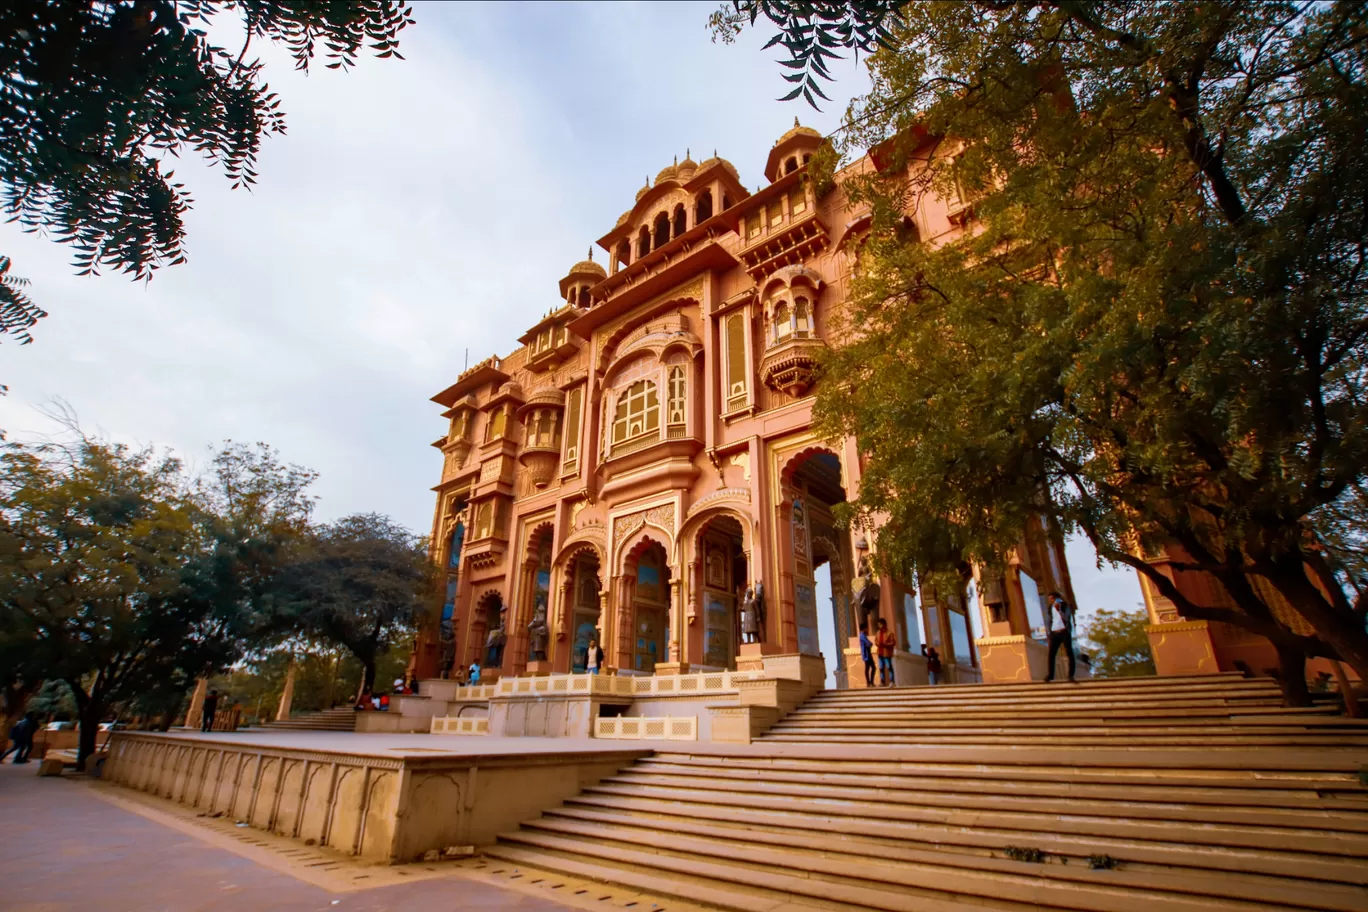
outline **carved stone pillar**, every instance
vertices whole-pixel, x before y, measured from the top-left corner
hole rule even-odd
[[[528,634],[527,625],[532,618],[537,561],[530,559],[522,563],[516,607],[509,611],[507,635],[509,641],[504,666],[507,675],[514,676],[522,674],[526,667],[528,655]]]
[[[633,578],[627,575],[621,575],[615,578],[614,595],[616,603],[615,612],[617,643],[617,667],[621,669],[629,669],[633,667],[632,654],[633,621],[632,588]]]
[[[685,635],[683,592],[682,581],[679,574],[673,574],[669,583],[670,603],[668,612],[669,626],[668,657],[671,663],[677,664],[684,661],[684,646],[683,639]]]

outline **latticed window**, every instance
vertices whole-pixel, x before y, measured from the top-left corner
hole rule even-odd
[[[672,426],[686,424],[686,381],[684,369],[680,365],[670,368],[668,379],[667,424]]]
[[[477,539],[483,539],[492,535],[494,526],[494,505],[492,501],[485,501],[476,508],[475,526]]]
[[[554,446],[556,442],[556,417],[554,412],[550,409],[537,411],[532,422],[529,426],[529,445],[540,448],[545,448]]]
[[[774,307],[773,316],[774,340],[778,342],[788,339],[793,332],[793,325],[789,305],[785,302],[780,302]]]
[[[612,443],[618,443],[658,431],[660,414],[656,386],[652,381],[640,380],[632,384],[620,393],[617,400],[612,429]]]
[[[456,413],[451,420],[449,435],[449,439],[453,441],[462,440],[467,438],[469,433],[470,419],[471,412],[467,409],[462,409]]]
[[[583,388],[577,388],[568,393],[566,409],[565,440],[563,459],[564,471],[569,472],[574,470],[577,466],[578,447],[581,432],[580,421],[582,406]]]
[[[770,229],[774,229],[783,224],[783,208],[781,203],[777,201],[768,206],[767,211],[767,222]]]
[[[805,297],[796,297],[794,308],[794,327],[795,337],[804,338],[811,336],[813,323],[810,303]]]
[[[762,225],[761,213],[756,212],[747,217],[746,222],[746,234],[747,240],[758,238],[761,235]]]
[[[730,412],[745,407],[747,403],[747,382],[748,372],[745,353],[745,312],[739,311],[727,316],[724,325],[726,361],[725,365],[726,379],[726,411]]]
[[[801,185],[792,190],[789,195],[789,203],[790,213],[794,216],[804,213],[807,209],[807,201],[805,189]]]
[[[491,441],[501,438],[505,435],[507,426],[507,416],[505,408],[501,406],[492,414],[487,436],[487,440]]]

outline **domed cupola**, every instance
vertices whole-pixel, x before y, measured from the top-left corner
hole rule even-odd
[[[805,165],[826,140],[821,133],[814,129],[802,126],[795,117],[794,127],[788,131],[776,142],[768,156],[764,174],[771,183]]]
[[[593,261],[593,250],[591,246],[587,259],[573,265],[565,277],[560,280],[559,286],[562,297],[567,303],[586,308],[590,305],[589,288],[606,278],[607,273],[603,266]]]

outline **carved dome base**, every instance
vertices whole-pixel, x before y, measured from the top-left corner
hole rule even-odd
[[[546,487],[553,478],[559,459],[559,453],[557,448],[527,448],[519,456],[520,461],[527,471],[527,475],[534,486],[540,489]]]

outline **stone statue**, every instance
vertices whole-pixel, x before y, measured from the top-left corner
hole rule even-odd
[[[754,643],[762,641],[763,631],[763,585],[757,583],[746,590],[741,606],[741,619],[742,637],[744,643]]]
[[[533,619],[527,626],[530,640],[529,655],[529,661],[544,661],[547,657],[546,652],[549,635],[549,629],[547,621],[547,605],[545,599],[539,598],[536,605]]]
[[[502,654],[506,638],[505,629],[505,618],[506,608],[501,608],[498,626],[490,629],[486,638],[486,668],[498,668],[502,662]]]
[[[870,614],[877,614],[879,608],[880,594],[880,584],[870,565],[869,557],[865,555],[860,558],[856,577],[852,585],[852,593],[854,602],[858,610],[858,616],[867,624]]]

